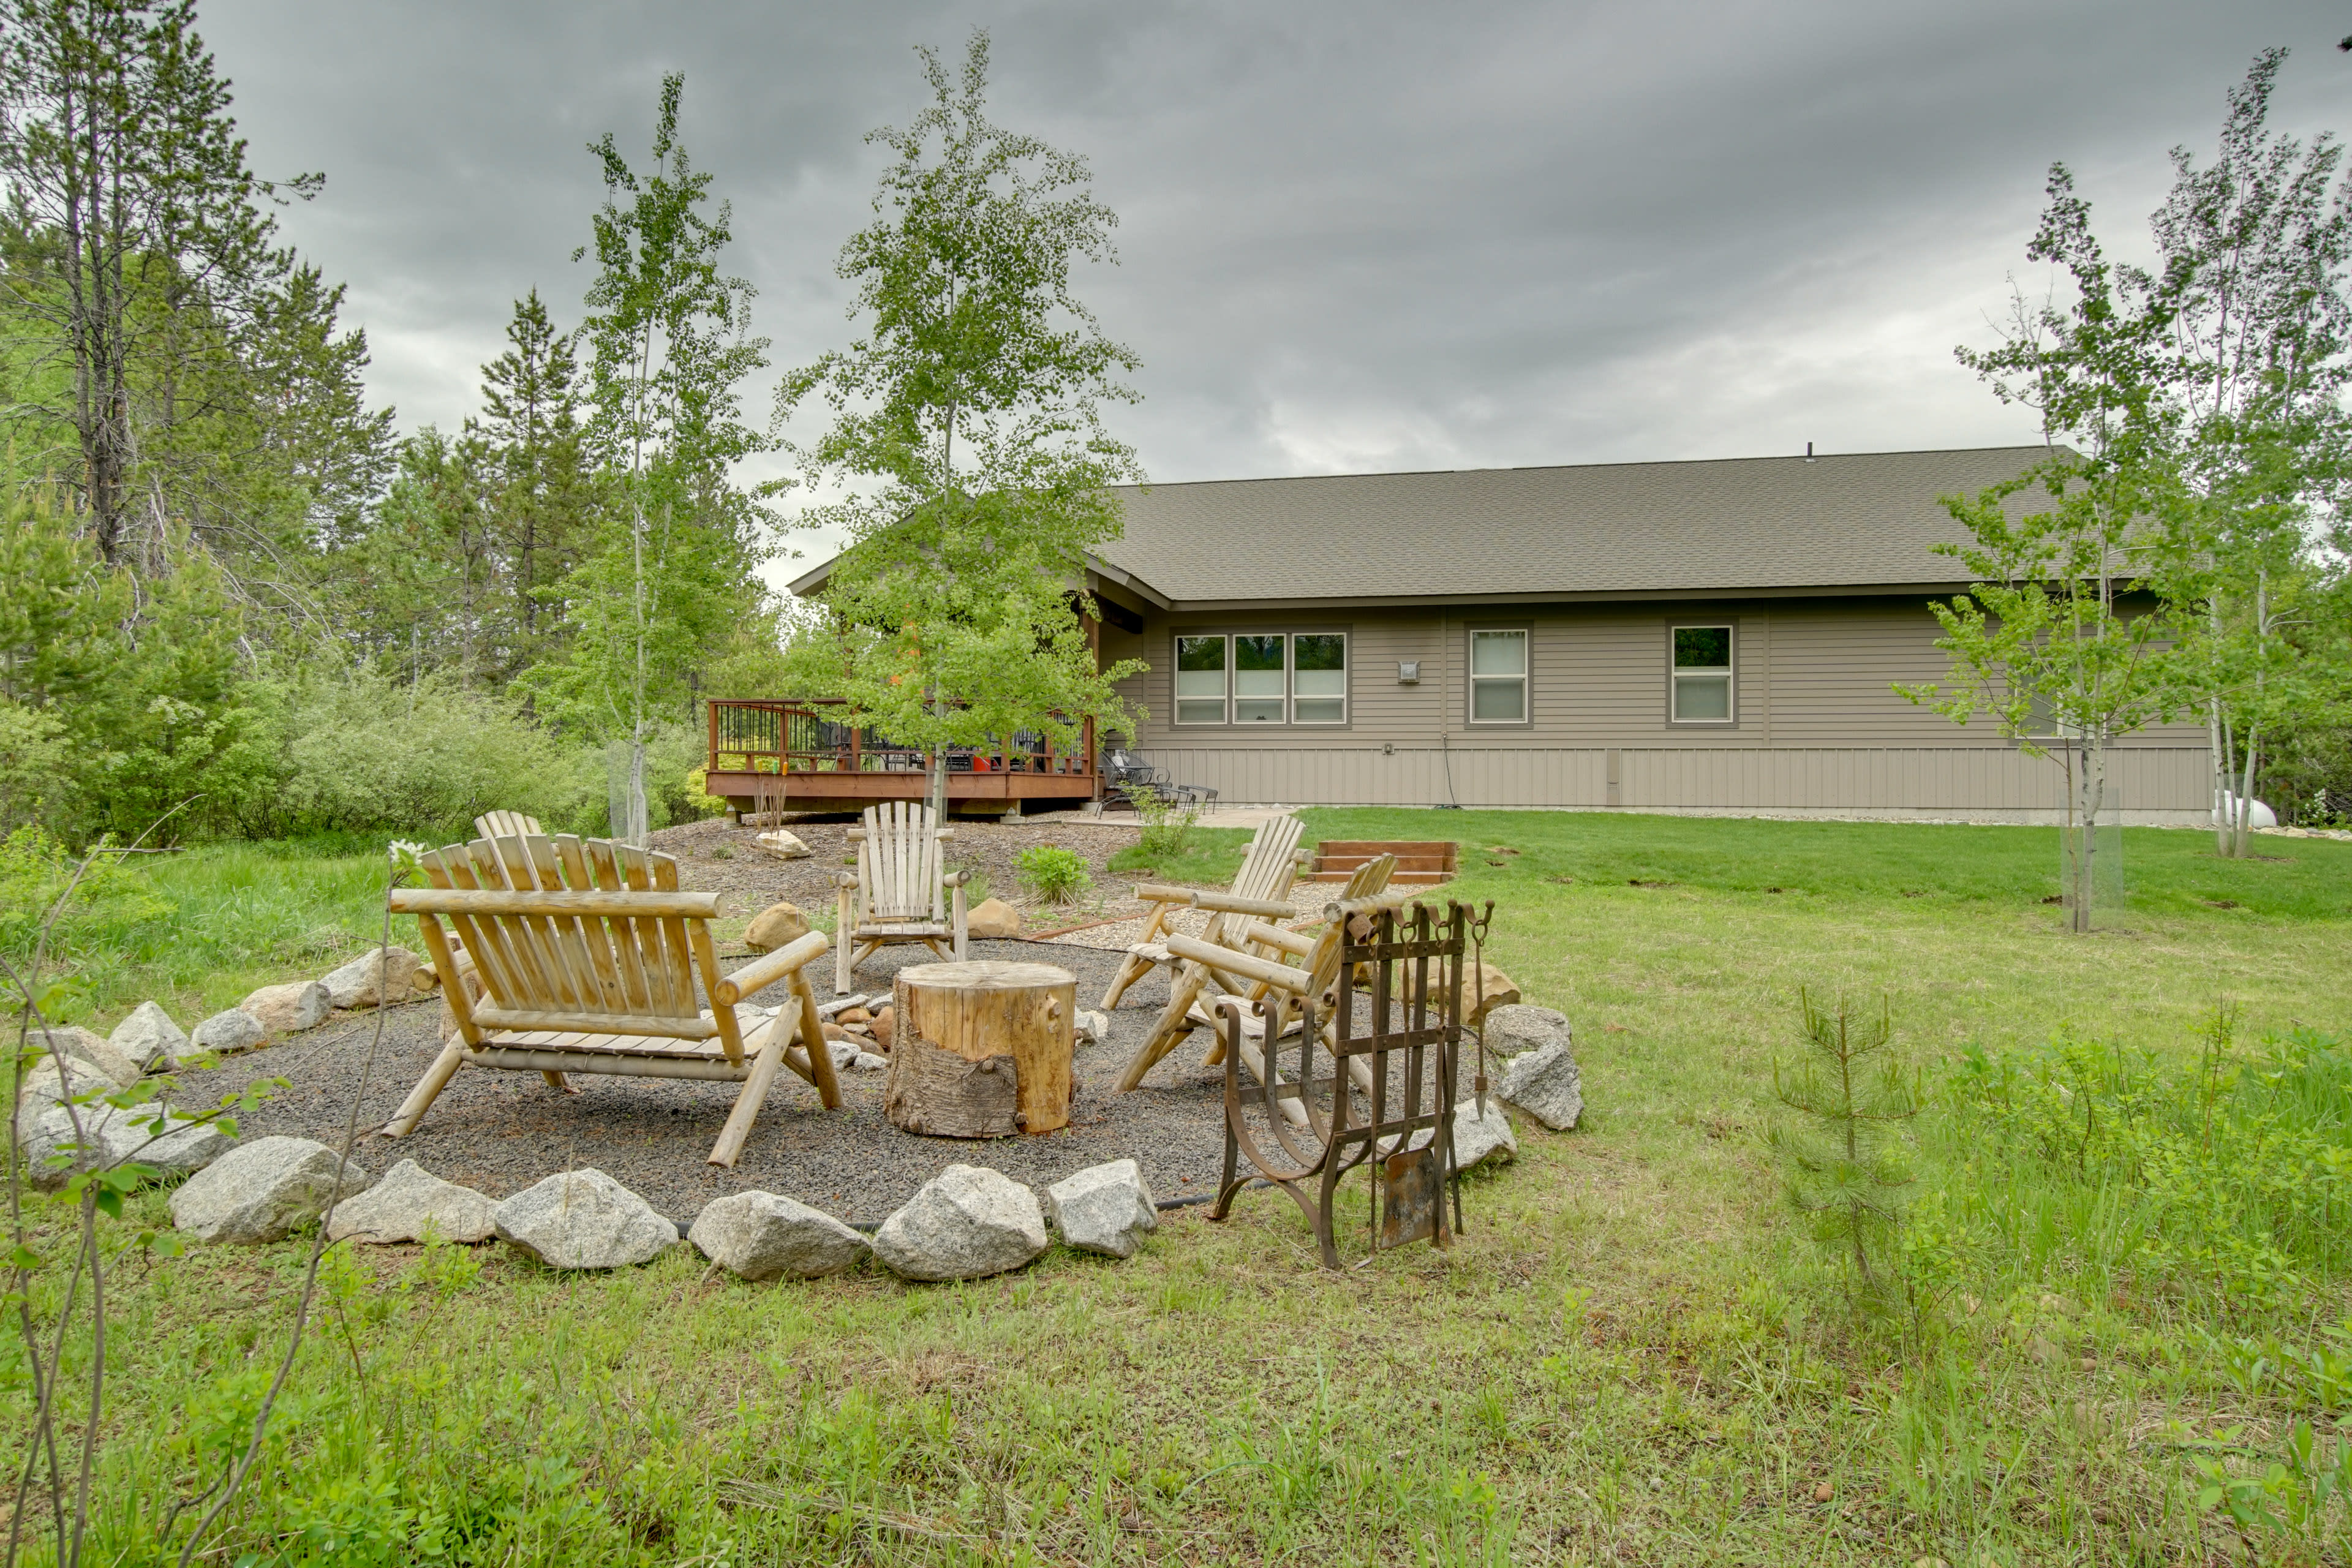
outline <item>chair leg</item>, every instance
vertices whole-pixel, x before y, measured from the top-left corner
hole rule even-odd
[[[838,889],[836,901],[835,963],[835,995],[847,995],[850,991],[854,963],[851,953],[850,934],[854,928],[852,910],[852,890],[845,887]]]
[[[436,1099],[462,1061],[463,1038],[452,1037],[426,1073],[416,1084],[392,1120],[380,1131],[386,1137],[402,1137],[412,1131]]]
[[[1120,967],[1100,1004],[1101,1010],[1107,1013],[1115,1009],[1126,990],[1151,968],[1151,961],[1130,952],[1123,959]],[[1166,921],[1169,906],[1164,903],[1154,903],[1152,915],[1141,933],[1136,945],[1148,944],[1160,937]]]
[[[1188,961],[1179,971],[1173,984],[1171,1001],[1155,1023],[1151,1034],[1131,1059],[1116,1087],[1125,1092],[1136,1089],[1152,1068],[1189,1033],[1192,1026],[1185,1019],[1188,1010],[1205,985],[1205,969]]]
[[[812,1070],[811,1080],[819,1092],[822,1102],[827,1110],[841,1110],[842,1100],[829,1047],[823,1037],[821,1025],[816,1024],[816,1003],[803,973],[796,973],[793,977],[793,993],[801,1001],[803,1016],[816,1031],[815,1037],[805,1042]]]
[[[965,888],[960,881],[952,889],[951,905],[952,953],[954,962],[965,962],[969,955],[968,916]]]
[[[735,1164],[782,1060],[783,1041],[788,1032],[779,1021],[772,1022],[761,1051],[707,1163],[729,1168]]]

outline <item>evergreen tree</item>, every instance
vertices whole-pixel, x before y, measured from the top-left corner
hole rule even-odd
[[[504,675],[509,679],[544,658],[563,633],[564,605],[557,586],[572,569],[595,524],[599,489],[582,426],[580,374],[573,336],[557,332],[535,288],[516,304],[507,332],[509,348],[483,370],[483,414],[468,423],[468,435],[483,446],[491,525],[497,530],[514,603]]]

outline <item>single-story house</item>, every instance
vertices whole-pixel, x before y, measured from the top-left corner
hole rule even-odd
[[[2027,754],[1984,718],[1963,727],[1893,689],[1948,674],[1929,603],[1967,586],[1960,563],[1931,548],[1960,534],[1937,498],[2011,479],[2043,455],[2038,447],[1167,483],[1124,489],[1125,536],[1100,550],[1087,582],[1102,605],[1101,658],[1147,662],[1124,693],[1149,714],[1127,742],[1169,778],[1217,789],[1221,803],[1402,805],[2047,821],[2063,800],[2058,765]],[[2115,770],[2127,822],[2200,823],[2210,813],[2208,739],[2200,725],[2153,728],[2121,742]],[[793,584],[799,593],[821,589],[822,566]]]

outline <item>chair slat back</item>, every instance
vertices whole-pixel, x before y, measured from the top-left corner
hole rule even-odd
[[[521,837],[527,837],[542,836],[543,830],[537,819],[520,813],[503,810],[494,810],[476,818],[474,824],[478,835],[489,839]]]
[[[940,921],[943,917],[941,847],[931,811],[924,803],[892,801],[866,808],[858,855],[865,918],[874,921]]]
[[[1282,816],[1262,824],[1246,852],[1244,863],[1229,890],[1238,897],[1277,900],[1286,897],[1297,872],[1296,854],[1303,826],[1296,816]]]
[[[1245,851],[1244,862],[1229,890],[1237,897],[1278,900],[1288,898],[1297,871],[1296,851],[1303,826],[1297,818],[1285,816],[1263,823]],[[1226,932],[1244,930],[1255,916],[1214,912],[1203,924],[1202,940],[1227,942]]]
[[[458,931],[494,1006],[509,1011],[692,1019],[698,1016],[688,916],[593,916],[478,912],[446,916]],[[479,840],[429,852],[421,858],[428,878],[437,888],[498,891],[676,891],[678,883],[675,860],[632,846],[569,836],[520,835]]]

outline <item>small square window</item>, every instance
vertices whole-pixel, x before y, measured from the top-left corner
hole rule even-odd
[[[1679,626],[1673,628],[1672,719],[1677,722],[1730,722],[1733,719],[1733,632],[1728,626]]]
[[[1178,724],[1222,724],[1226,721],[1227,639],[1222,635],[1176,637],[1175,719]]]
[[[1475,723],[1524,723],[1528,717],[1528,632],[1523,629],[1508,630],[1477,630],[1470,632],[1470,721]]]

